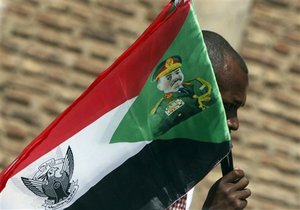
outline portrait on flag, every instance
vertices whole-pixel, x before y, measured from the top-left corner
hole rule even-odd
[[[157,89],[164,93],[162,97],[151,110],[149,118],[151,128],[155,138],[166,132],[172,127],[182,122],[192,116],[208,108],[215,101],[212,97],[212,87],[209,82],[200,77],[197,77],[187,81],[184,81],[185,70],[182,67],[182,61],[181,57],[176,55],[177,56],[172,56],[160,63],[152,75],[153,81],[157,83]]]

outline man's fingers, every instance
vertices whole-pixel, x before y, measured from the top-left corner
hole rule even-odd
[[[247,203],[247,200],[239,200],[238,204],[236,209],[244,209],[247,205],[248,201]]]
[[[234,170],[225,175],[222,179],[222,182],[227,183],[232,183],[238,180],[244,176],[245,175],[243,170],[238,169],[234,169]]]
[[[251,191],[249,189],[246,189],[239,191],[235,193],[235,194],[230,197],[232,198],[228,200],[231,200],[231,205],[233,208],[231,209],[236,209],[240,210],[245,208],[246,207],[248,202],[247,201],[246,199],[251,195]]]
[[[238,193],[239,200],[240,199],[248,199],[246,198],[250,197],[251,193],[250,189],[246,188],[247,189],[240,190]]]
[[[249,180],[245,177],[243,177],[235,183],[232,188],[234,190],[241,190],[247,187],[249,183]]]
[[[228,203],[231,208],[229,209],[235,210],[239,210],[244,209],[247,205],[247,200],[246,200],[250,195],[251,194],[250,190],[247,189],[246,191],[246,189],[244,190],[229,194],[228,195],[225,199]]]

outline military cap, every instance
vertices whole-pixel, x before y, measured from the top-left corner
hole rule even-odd
[[[180,67],[181,67],[182,63],[180,56],[171,56],[159,64],[154,73],[152,79],[153,81],[157,81],[158,79],[175,70]]]

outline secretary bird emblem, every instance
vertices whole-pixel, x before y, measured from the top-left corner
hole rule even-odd
[[[74,195],[78,189],[78,180],[74,181],[71,181],[74,169],[74,159],[72,151],[69,145],[66,153],[64,158],[58,159],[53,158],[45,162],[39,166],[38,170],[32,178],[21,177],[24,184],[28,189],[36,195],[42,197],[47,198],[43,206],[47,209],[55,209],[60,208],[69,202],[70,202]]]

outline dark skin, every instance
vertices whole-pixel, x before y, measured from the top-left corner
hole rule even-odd
[[[234,61],[234,59],[227,56],[224,63],[222,71],[216,73],[216,77],[220,91],[223,101],[224,107],[226,112],[228,128],[232,131],[238,130],[239,126],[238,114],[238,109],[244,105],[246,101],[246,95],[248,84],[248,77],[246,73],[242,71],[242,70],[238,63]],[[206,200],[203,206],[203,209],[208,210],[237,210],[244,209],[247,205],[247,198],[251,195],[251,191],[247,188],[249,181],[246,177],[244,171],[240,169],[235,169],[217,181],[211,188],[209,192]]]

